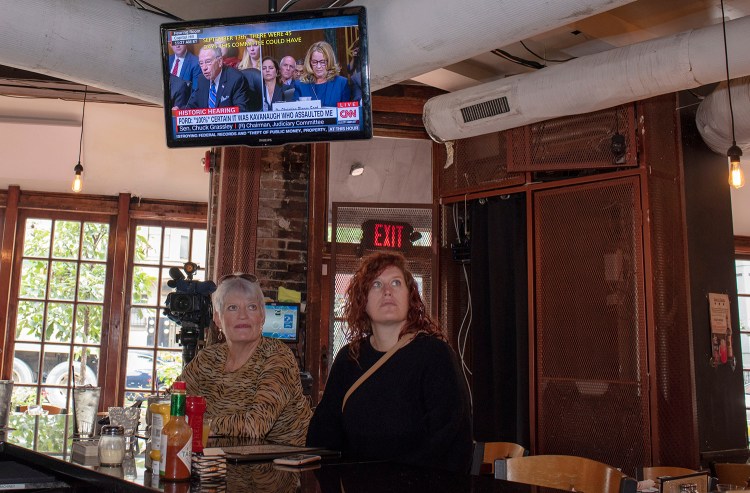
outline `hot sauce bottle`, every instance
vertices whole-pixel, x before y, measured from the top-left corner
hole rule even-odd
[[[191,475],[192,441],[192,430],[185,419],[186,395],[186,382],[176,381],[172,387],[170,415],[170,421],[163,427],[160,446],[164,472],[163,479],[170,481],[189,480]]]

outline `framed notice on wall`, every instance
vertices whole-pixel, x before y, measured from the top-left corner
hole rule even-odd
[[[731,334],[730,302],[728,294],[710,293],[708,295],[710,318],[712,354],[712,363],[715,367],[721,364],[731,363],[730,364],[734,370],[735,360],[732,349]]]

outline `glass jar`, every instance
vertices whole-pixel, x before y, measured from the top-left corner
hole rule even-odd
[[[119,425],[107,425],[102,427],[98,450],[99,454],[99,459],[100,465],[107,466],[118,466],[122,465],[125,452],[125,446],[124,427]]]

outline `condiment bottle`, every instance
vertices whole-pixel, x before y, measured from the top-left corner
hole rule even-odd
[[[102,427],[98,448],[99,461],[101,466],[121,466],[122,464],[125,451],[125,446],[124,427],[119,425],[106,425]]]
[[[170,402],[154,402],[149,407],[151,414],[151,443],[150,458],[152,462],[152,469],[155,473],[164,475],[164,468],[161,459],[161,436],[164,425],[168,423],[170,416]]]
[[[206,401],[204,397],[196,396],[187,396],[187,402],[186,413],[188,422],[192,430],[192,448],[193,452],[199,453],[203,451],[202,436],[203,438],[203,420],[206,407]]]
[[[161,460],[164,464],[164,479],[171,481],[189,480],[191,473],[192,445],[192,431],[185,418],[186,396],[186,382],[176,381],[172,387],[170,418],[169,422],[164,426],[160,442]]]

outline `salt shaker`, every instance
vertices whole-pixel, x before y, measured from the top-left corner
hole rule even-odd
[[[125,451],[125,446],[124,427],[119,425],[107,425],[102,427],[98,450],[99,454],[99,459],[100,465],[109,466],[118,466],[122,465]]]

